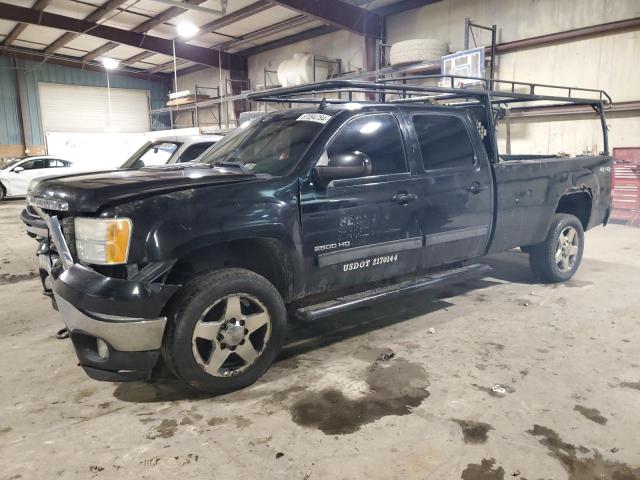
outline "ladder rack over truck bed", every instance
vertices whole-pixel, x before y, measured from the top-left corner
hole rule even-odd
[[[245,387],[260,377],[275,359],[286,337],[287,310],[309,320],[488,274],[483,256],[517,247],[528,253],[532,271],[544,282],[568,281],[580,267],[586,230],[607,222],[611,206],[611,158],[608,154],[604,113],[611,100],[603,91],[481,79],[475,88],[456,88],[458,77],[411,77],[404,83],[337,80],[252,94],[252,100],[304,106],[277,110],[243,124],[205,153],[196,163],[46,179],[33,188],[29,201],[46,222],[49,234],[39,249],[43,285],[50,290],[70,332],[81,365],[92,378],[117,381],[148,377],[161,355],[175,374],[197,389],[218,394]],[[510,105],[590,106],[601,118],[605,152],[595,155],[499,155],[496,126]]]

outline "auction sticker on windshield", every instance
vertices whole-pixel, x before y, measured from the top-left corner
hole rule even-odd
[[[315,122],[323,124],[326,124],[332,117],[329,115],[317,113],[306,113],[298,117],[296,121],[308,121]]]

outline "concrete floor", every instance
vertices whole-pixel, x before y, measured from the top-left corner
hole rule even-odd
[[[111,384],[89,380],[78,366],[70,342],[56,340],[53,334],[62,325],[35,277],[35,242],[24,235],[18,217],[22,201],[0,203],[0,479],[79,478],[216,478],[353,479],[357,478],[412,479],[640,479],[640,229],[614,225],[588,232],[584,263],[573,281],[559,285],[538,285],[529,273],[526,256],[514,251],[488,258],[496,273],[489,278],[361,310],[314,325],[291,324],[291,339],[283,357],[255,387],[216,399],[190,395],[174,381],[164,379],[154,383]],[[504,384],[506,393],[501,396],[492,391],[494,384]]]

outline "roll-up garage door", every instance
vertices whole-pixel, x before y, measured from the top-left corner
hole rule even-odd
[[[150,130],[149,115],[148,91],[142,90],[111,88],[112,120],[111,124],[113,128],[109,129],[109,117],[108,94],[107,88],[43,83],[39,83],[39,94],[42,125],[45,132],[82,132],[103,133],[107,131],[115,131],[125,133],[145,132]]]

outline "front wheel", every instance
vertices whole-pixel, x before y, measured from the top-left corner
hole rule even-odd
[[[578,218],[569,214],[555,214],[547,237],[543,243],[529,247],[529,262],[534,273],[544,281],[554,283],[569,280],[575,273],[579,267],[582,258],[584,247],[584,233],[582,225]]]
[[[170,370],[195,389],[209,393],[222,394],[243,388],[255,382],[272,364],[281,348],[286,334],[286,311],[282,298],[276,288],[262,276],[245,269],[231,268],[217,271],[197,277],[186,285],[172,306],[163,342],[163,356]]]

